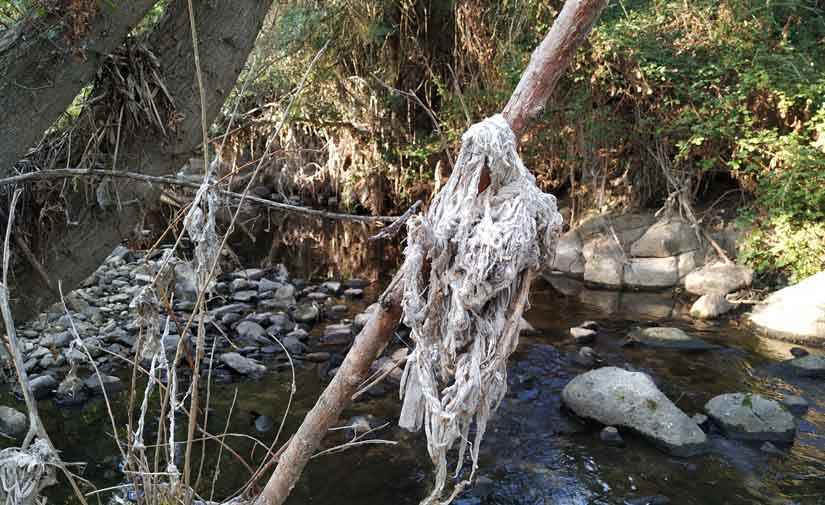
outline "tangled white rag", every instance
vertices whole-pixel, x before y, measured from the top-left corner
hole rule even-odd
[[[517,154],[515,134],[500,114],[472,126],[463,136],[459,159],[446,185],[436,198],[426,216],[417,216],[410,221],[404,276],[405,290],[402,303],[404,319],[416,344],[406,364],[401,385],[403,404],[399,426],[416,432],[424,425],[430,455],[436,467],[435,489],[423,504],[439,503],[442,499],[447,473],[447,452],[459,441],[456,479],[461,471],[466,448],[470,444],[473,467],[469,479],[457,485],[453,493],[443,503],[449,503],[472,478],[477,466],[479,446],[491,413],[497,408],[507,389],[506,361],[517,345],[521,309],[511,313],[529,272],[536,272],[555,250],[555,242],[562,223],[554,197],[541,191]],[[480,195],[478,190],[485,173],[489,175],[489,185]],[[473,420],[477,429],[473,441],[468,440]]]

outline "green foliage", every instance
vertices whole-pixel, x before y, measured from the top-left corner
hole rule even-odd
[[[749,196],[749,205],[740,211],[750,230],[742,257],[760,271],[778,271],[791,281],[825,267],[821,241],[825,209],[825,18],[821,0],[743,0],[675,2],[666,0],[623,0],[609,4],[586,44],[559,83],[553,99],[523,142],[522,156],[544,189],[575,199],[575,208],[633,206],[657,208],[668,196],[659,153],[664,153],[670,169],[684,175],[697,197],[713,194],[718,181],[735,181]],[[265,36],[269,61],[250,95],[281,97],[292,88],[319,46],[330,40],[329,48],[313,82],[312,100],[302,102],[295,116],[339,123],[368,124],[369,135],[346,136],[329,128],[316,128],[313,134],[353,148],[352,163],[344,167],[342,193],[365,185],[375,174],[387,179],[396,210],[403,209],[434,181],[435,166],[446,166],[445,146],[455,154],[461,135],[469,124],[500,111],[519,79],[532,51],[549,29],[563,3],[559,0],[467,0],[443,2],[363,0],[302,1],[285,4]],[[390,87],[415,94],[419,101],[391,91]]]

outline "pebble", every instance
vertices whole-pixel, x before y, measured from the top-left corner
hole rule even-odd
[[[595,339],[596,331],[592,329],[581,327],[574,327],[570,329],[570,333],[574,339],[577,344],[587,344],[592,343]]]
[[[620,446],[624,445],[624,441],[621,435],[616,427],[611,426],[607,426],[601,430],[600,434],[600,438],[605,444],[613,446]]]

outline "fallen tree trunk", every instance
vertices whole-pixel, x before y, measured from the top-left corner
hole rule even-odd
[[[94,2],[90,8],[85,1],[57,13],[31,17],[0,33],[0,75],[0,138],[0,177],[6,177],[13,174],[12,166],[25,155],[26,150],[34,146],[44,133],[64,112],[85,85],[91,82],[104,58],[122,43],[127,34],[144,18],[157,0],[131,0],[114,2]],[[90,16],[81,23],[72,22],[80,16]],[[93,9],[98,12],[81,12],[80,9]]]
[[[255,505],[279,505],[284,502],[295,485],[309,459],[316,450],[328,429],[332,427],[366,376],[372,361],[376,358],[375,351],[383,349],[388,343],[401,315],[401,296],[405,264],[395,277],[391,285],[382,297],[382,309],[372,316],[367,326],[361,331],[339,370],[314,407],[306,416],[302,424],[279,459],[278,464],[262,492],[255,501]],[[518,86],[503,112],[504,117],[516,135],[522,132],[529,120],[540,113],[559,78],[569,64],[577,48],[584,40],[606,4],[606,0],[568,0],[548,35],[534,52]],[[491,183],[489,172],[486,178],[480,177],[479,193]],[[526,275],[522,292],[528,292],[531,276]],[[520,312],[523,302],[517,300],[514,312]]]
[[[201,145],[201,105],[196,76],[186,0],[176,0],[169,5],[163,19],[149,38],[149,46],[158,59],[166,88],[174,101],[174,129],[165,137],[149,132],[138,132],[123,141],[120,147],[118,166],[145,175],[169,175],[181,168]],[[68,184],[66,215],[72,218],[32,247],[52,285],[61,280],[65,290],[71,290],[94,271],[119,243],[133,235],[146,213],[146,209],[157,205],[160,188],[121,181],[111,183],[110,192],[117,195],[116,203],[102,209],[95,201],[89,202],[83,184],[77,192]],[[206,124],[212,123],[243,68],[272,2],[265,0],[195,0],[197,32],[200,36],[201,67],[204,73]],[[57,293],[45,281],[34,264],[21,262],[15,272],[14,306],[16,318],[24,318],[32,316],[57,299]]]

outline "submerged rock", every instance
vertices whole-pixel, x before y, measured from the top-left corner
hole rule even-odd
[[[810,404],[806,399],[800,396],[794,395],[787,395],[782,398],[781,403],[793,414],[798,415],[802,415],[806,413],[809,408]]]
[[[630,332],[627,339],[622,345],[629,346],[639,345],[651,347],[684,350],[708,350],[721,348],[720,346],[708,343],[702,340],[691,337],[680,329],[671,327],[652,327],[654,328],[636,329]]]
[[[731,438],[750,440],[788,442],[793,441],[796,431],[796,424],[792,414],[778,402],[756,394],[744,393],[733,393],[716,396],[705,405],[705,410],[710,418]]]
[[[701,296],[692,306],[689,313],[693,317],[703,319],[713,319],[731,310],[735,306],[727,300],[725,295],[715,293]]]
[[[266,367],[251,358],[247,358],[235,352],[228,353],[225,353],[220,356],[220,361],[226,365],[229,368],[242,375],[255,376],[263,375],[266,371]]]
[[[706,445],[706,435],[688,416],[671,402],[656,386],[649,376],[640,372],[631,372],[615,367],[605,367],[577,376],[562,391],[563,403],[579,416],[597,421],[603,424],[629,428],[652,440],[656,444],[676,456],[690,456],[704,452]]]
[[[291,315],[296,322],[303,323],[311,323],[317,320],[320,315],[320,311],[315,304],[303,304],[291,311]]]
[[[808,355],[801,357],[792,359],[783,362],[782,365],[784,369],[792,374],[800,377],[821,378],[825,377],[825,356],[815,355]]]

